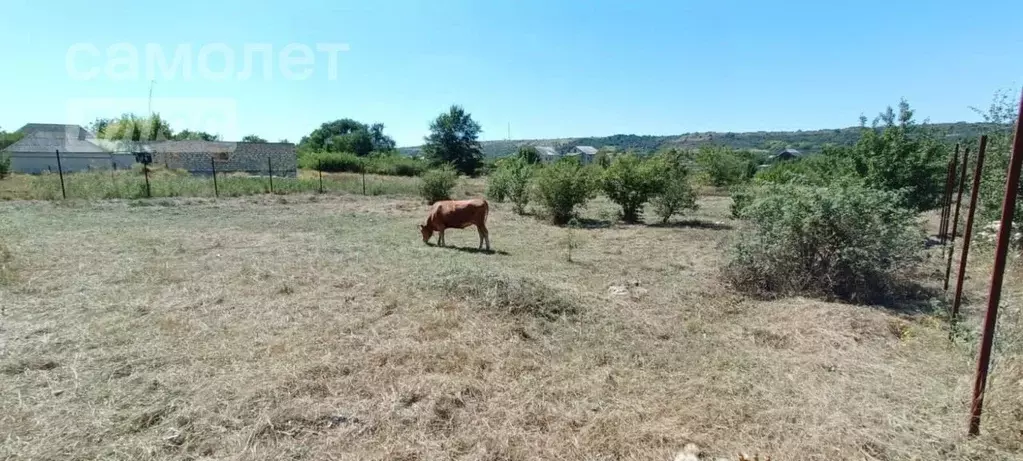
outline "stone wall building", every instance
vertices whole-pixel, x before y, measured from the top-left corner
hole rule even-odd
[[[185,170],[193,174],[208,175],[213,173],[214,169],[218,173],[244,173],[254,175],[268,175],[272,172],[273,176],[292,177],[297,176],[297,156],[294,143],[230,142],[200,141],[163,141],[143,145],[142,150],[152,154],[152,165]]]

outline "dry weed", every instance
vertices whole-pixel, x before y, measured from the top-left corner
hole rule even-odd
[[[745,451],[787,460],[858,459],[1014,459],[1019,452],[1018,354],[999,350],[981,439],[967,439],[963,433],[975,356],[968,343],[950,347],[943,324],[926,314],[900,315],[884,310],[796,298],[764,302],[738,296],[716,282],[728,226],[618,226],[598,221],[607,204],[597,199],[588,208],[583,233],[587,243],[565,262],[560,229],[511,212],[510,205],[494,204],[489,228],[497,254],[475,252],[477,233],[453,231],[446,237],[456,249],[422,245],[414,226],[426,210],[418,201],[349,196],[288,197],[286,204],[267,196],[143,207],[112,201],[65,208],[39,204],[2,204],[0,233],[17,242],[18,278],[0,288],[0,300],[6,309],[0,336],[0,459],[493,459],[673,459],[689,442],[708,449],[701,459],[737,459]],[[981,270],[968,281],[967,329],[976,331],[985,278]],[[728,198],[706,197],[691,222],[727,221]],[[1005,328],[1014,328],[1013,310],[1006,308]]]

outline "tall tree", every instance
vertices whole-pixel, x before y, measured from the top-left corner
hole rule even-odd
[[[382,152],[394,150],[396,146],[395,140],[383,133],[384,127],[383,123],[375,123],[369,129],[372,139],[374,151]]]
[[[88,129],[95,135],[100,136],[106,130],[108,126],[116,121],[116,119],[108,118],[98,118],[90,124]]]
[[[367,155],[373,151],[373,139],[369,132],[364,129],[359,129],[351,132],[334,136],[327,141],[327,150],[334,152],[347,152],[352,153],[358,156],[363,156]]]
[[[872,188],[902,193],[907,207],[923,211],[937,205],[942,189],[941,177],[944,171],[945,153],[942,145],[913,121],[913,112],[906,101],[901,100],[897,111],[889,107],[875,119],[873,128],[862,128],[862,135],[849,154],[854,167],[859,176],[865,179],[867,185]],[[879,123],[883,124],[883,129],[876,128]]]
[[[267,141],[266,139],[262,138],[257,135],[253,134],[251,134],[244,136],[241,140],[241,142],[264,143],[268,142]]]
[[[452,105],[447,112],[438,116],[430,125],[431,134],[425,138],[426,143],[423,147],[424,154],[435,163],[448,163],[455,167],[462,174],[473,175],[482,163],[483,156],[481,143],[477,140],[482,130],[479,124],[459,105]]]
[[[180,141],[190,140],[194,141],[198,140],[203,141],[220,141],[220,134],[212,134],[201,131],[192,131],[187,129],[175,134],[172,139]]]
[[[147,141],[161,141],[173,138],[173,131],[167,122],[158,114],[147,117],[139,116],[133,113],[126,113],[116,120],[108,119],[97,119],[92,125],[93,129],[97,130],[95,134],[98,138],[119,142],[125,148],[132,150],[138,149],[140,143]]]
[[[359,130],[364,129],[364,125],[352,119],[345,118],[323,123],[309,134],[300,140],[299,147],[305,149],[313,151],[333,151],[331,140],[335,137],[348,134]]]
[[[311,133],[300,140],[298,147],[301,151],[310,152],[324,151],[329,152],[347,152],[360,156],[364,156],[375,150],[380,151],[394,150],[395,142],[383,133],[384,125],[378,123],[370,126],[349,118],[345,118],[323,123]]]
[[[522,159],[528,164],[535,164],[540,163],[540,155],[538,151],[535,146],[528,145],[520,146],[517,152],[517,156]]]
[[[23,134],[19,132],[7,132],[0,128],[0,150],[2,150],[13,144],[22,138]]]

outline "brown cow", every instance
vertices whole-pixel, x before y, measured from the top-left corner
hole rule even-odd
[[[480,239],[479,248],[482,249],[485,240],[487,252],[490,250],[490,242],[486,222],[489,210],[489,203],[483,199],[471,199],[469,200],[450,200],[438,201],[432,205],[425,223],[419,226],[424,243],[428,243],[435,230],[439,233],[438,242],[439,247],[445,245],[444,235],[445,229],[452,228],[463,229],[471,225],[475,225],[478,231]]]

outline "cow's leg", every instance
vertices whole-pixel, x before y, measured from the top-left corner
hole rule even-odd
[[[483,248],[484,240],[484,232],[482,227],[478,226],[477,227],[477,228],[479,236],[479,240],[478,249],[482,249]]]
[[[490,251],[490,247],[489,232],[485,224],[483,222],[477,226],[480,236],[481,241],[480,242],[480,248],[482,248],[484,240],[486,241],[486,247],[487,251]]]
[[[439,233],[438,242],[439,246],[445,246],[444,235],[444,230],[440,230]]]

